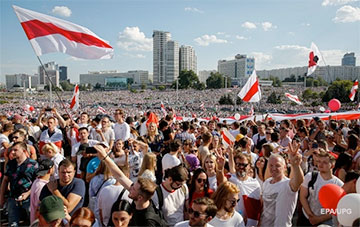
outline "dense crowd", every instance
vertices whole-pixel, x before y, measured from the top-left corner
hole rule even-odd
[[[10,116],[0,115],[1,190],[0,195],[0,204],[3,214],[7,214],[9,226],[29,225],[34,226],[174,226],[178,227],[193,226],[311,226],[316,225],[339,226],[337,216],[325,211],[319,201],[320,188],[328,184],[335,184],[347,193],[356,193],[356,184],[360,168],[360,120],[332,120],[324,121],[318,118],[310,120],[285,120],[278,122],[267,118],[257,122],[252,121],[234,122],[230,125],[214,120],[200,121],[195,118],[191,121],[176,122],[172,111],[163,116],[153,109],[140,110],[137,105],[143,106],[150,102],[149,107],[156,102],[173,103],[175,92],[168,101],[161,93],[151,93],[152,100],[145,100],[143,93],[131,94],[131,101],[122,97],[124,93],[87,93],[81,96],[82,103],[91,103],[95,96],[103,102],[102,106],[107,110],[107,114],[98,114],[93,106],[83,106],[81,114],[71,116],[60,112],[58,108],[41,108],[39,115],[25,116],[13,111]],[[194,109],[207,100],[217,100],[215,92],[203,91],[194,95],[187,92],[180,92],[178,101],[184,105],[186,99]],[[105,104],[113,102],[135,104],[125,109]],[[359,225],[360,216],[352,221],[352,225]],[[204,105],[215,106],[216,101],[209,101]],[[187,107],[179,114],[188,114]]]

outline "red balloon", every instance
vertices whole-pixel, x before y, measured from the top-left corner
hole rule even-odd
[[[345,193],[344,189],[337,185],[333,184],[327,184],[323,186],[322,186],[320,190],[319,191],[319,201],[323,208],[332,209],[332,211],[335,211],[338,203],[341,198],[346,195],[346,191]]]
[[[34,111],[35,108],[32,106],[30,106],[29,109],[31,112]]]
[[[334,112],[340,109],[341,107],[341,102],[337,99],[333,99],[329,101],[328,106],[330,109],[330,110]]]
[[[325,110],[325,113],[330,113],[332,111],[328,110]]]

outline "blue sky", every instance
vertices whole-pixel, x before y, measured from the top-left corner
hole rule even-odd
[[[256,70],[301,66],[307,65],[307,57],[311,42],[315,42],[328,65],[340,65],[343,54],[347,52],[355,52],[357,59],[357,65],[360,65],[360,0],[189,0],[185,1],[173,0],[102,0],[40,1],[26,0],[20,1],[0,0],[0,7],[0,45],[1,49],[0,62],[0,82],[5,82],[5,74],[24,73],[33,74],[37,72],[39,63],[11,6],[13,5],[50,15],[87,27],[103,39],[109,41],[115,52],[114,58],[109,60],[80,60],[61,53],[46,54],[40,57],[44,63],[54,60],[57,64],[68,66],[68,75],[73,83],[79,81],[79,74],[90,71],[115,70],[122,72],[130,70],[147,70],[152,74],[152,30],[161,30],[171,32],[173,40],[185,45],[190,45],[194,47],[198,58],[198,70],[210,70],[217,69],[217,61],[221,59],[230,59],[238,53],[255,57],[256,61],[255,66]]]

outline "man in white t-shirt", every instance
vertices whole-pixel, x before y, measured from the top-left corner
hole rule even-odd
[[[113,128],[114,129],[115,137],[115,141],[118,141],[116,140],[121,139],[123,141],[125,141],[129,139],[130,137],[130,127],[124,120],[125,115],[124,110],[120,109],[116,109],[114,115],[114,117],[116,121],[116,123]]]
[[[335,184],[341,187],[343,186],[343,182],[338,178],[331,173],[333,169],[336,161],[334,156],[320,148],[320,152],[318,155],[318,172],[314,174],[310,172],[306,175],[304,181],[301,186],[300,193],[300,199],[303,209],[304,219],[304,223],[311,225],[319,225],[324,224],[332,226],[333,225],[331,217],[331,214],[325,212],[319,201],[319,192],[322,186],[329,184]],[[315,182],[313,182],[313,186],[308,187],[312,177],[316,178]],[[331,200],[332,198],[328,198]]]
[[[260,198],[261,190],[259,182],[254,178],[249,177],[248,174],[251,167],[250,157],[249,155],[238,153],[232,160],[232,152],[230,152],[230,157],[229,164],[231,175],[229,181],[233,183],[240,189],[239,194],[239,202],[237,203],[236,210],[238,212],[247,220],[246,226],[256,226],[260,218],[261,209],[261,205]],[[233,172],[235,169],[235,175]]]
[[[229,226],[234,227],[244,227],[245,225],[243,218],[235,209],[236,206],[239,200],[239,195],[240,191],[235,184],[229,182],[225,182],[220,185],[217,190],[212,196],[216,205],[218,209],[216,216],[208,223],[214,226],[221,226],[225,227]]]
[[[180,140],[175,140],[171,142],[169,146],[170,148],[170,152],[164,155],[162,159],[162,163],[163,175],[164,175],[166,169],[169,169],[176,166],[180,165],[181,163],[180,159],[177,157],[179,152],[181,148],[181,144]]]
[[[292,218],[296,207],[297,197],[297,192],[299,189],[304,178],[303,173],[300,166],[302,158],[299,152],[299,144],[293,145],[290,143],[288,153],[291,166],[291,177],[290,179],[285,176],[286,164],[284,158],[278,154],[272,154],[269,159],[268,166],[270,170],[271,177],[266,180],[263,185],[262,202],[263,200],[263,209],[260,222],[262,226],[292,226]]]
[[[169,169],[166,171],[165,180],[156,190],[152,199],[154,203],[158,208],[162,210],[164,215],[165,219],[170,226],[174,226],[175,224],[184,220],[185,202],[188,198],[189,194],[186,184],[188,177],[188,172],[185,167],[180,165]]]
[[[188,227],[192,226],[201,227],[213,227],[213,225],[209,224],[209,220],[210,222],[214,216],[215,217],[217,211],[217,207],[216,206],[212,200],[206,197],[201,197],[203,198],[198,198],[193,201],[192,206],[189,210],[189,213],[190,219],[176,224],[174,227]]]
[[[5,151],[6,149],[10,147],[10,141],[8,137],[13,131],[14,129],[14,127],[12,123],[8,123],[3,126],[2,133],[0,135],[0,155],[2,155]]]

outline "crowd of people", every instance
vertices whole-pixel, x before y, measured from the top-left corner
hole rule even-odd
[[[324,121],[316,117],[311,120],[283,120],[279,122],[266,118],[255,122],[250,120],[228,124],[214,120],[200,121],[195,118],[190,121],[177,122],[172,111],[163,116],[150,109],[142,113],[128,109],[112,107],[107,109],[107,114],[98,114],[87,107],[77,116],[70,116],[57,107],[42,109],[29,120],[15,111],[11,116],[0,115],[1,188],[0,203],[3,214],[7,213],[9,226],[165,226],[185,227],[190,226],[319,226],[339,226],[337,216],[325,212],[318,199],[320,188],[328,184],[338,185],[347,193],[356,193],[356,182],[359,177],[360,163],[360,119],[350,121],[342,120],[332,120]],[[360,221],[360,214],[354,225]],[[108,97],[115,100],[120,97]]]

